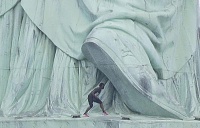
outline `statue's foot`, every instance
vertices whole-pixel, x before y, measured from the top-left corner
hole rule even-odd
[[[84,54],[86,58],[94,64],[96,65],[96,67],[104,73],[112,83],[121,96],[124,102],[128,107],[130,109],[139,113],[152,116],[170,117],[175,118],[184,118],[187,116],[183,114],[185,113],[181,113],[175,110],[170,106],[166,106],[161,103],[163,102],[155,101],[156,97],[153,95],[151,95],[151,85],[148,81],[152,81],[144,77],[144,81],[147,81],[145,84],[149,84],[149,88],[148,86],[145,93],[145,89],[141,86],[138,85],[142,83],[140,83],[134,74],[134,72],[128,69],[127,65],[123,65],[123,64],[119,59],[114,52],[112,54],[113,49],[109,51],[104,50],[104,46],[99,46],[99,43],[87,42],[82,46],[83,55]]]

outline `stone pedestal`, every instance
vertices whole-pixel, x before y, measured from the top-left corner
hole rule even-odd
[[[35,118],[6,118],[1,118],[0,121],[0,127],[3,128],[199,128],[200,126],[200,121],[196,120],[179,120],[175,119],[157,118],[135,116],[127,117],[131,119],[129,120],[124,120],[123,121],[122,116],[109,115],[107,116],[100,115],[96,116],[84,117],[78,118],[62,117],[52,118],[54,117],[42,118],[41,117]]]

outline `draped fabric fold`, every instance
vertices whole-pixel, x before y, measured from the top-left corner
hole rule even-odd
[[[0,16],[4,15],[4,14],[14,7],[16,4],[20,2],[20,0],[1,0],[0,5]]]
[[[126,22],[128,20],[138,23],[142,31],[149,39],[152,43],[146,43],[146,41],[139,41],[145,50],[150,60],[152,66],[157,73],[159,78],[167,79],[171,77],[188,61],[195,50],[197,40],[196,36],[197,28],[197,0],[193,0],[189,1],[185,0],[168,0],[164,2],[159,0],[141,1],[131,1],[127,0],[123,1],[119,0],[113,0],[109,1],[105,0],[101,1],[83,0],[56,1],[26,0],[22,0],[22,5],[25,11],[33,22],[52,40],[54,44],[67,54],[77,59],[81,59],[84,57],[81,52],[81,47],[85,39],[93,28],[99,25],[102,26],[103,22],[109,21],[115,23],[119,18],[128,24],[125,24],[122,30],[128,33],[133,33],[135,28],[131,27],[131,22]],[[115,29],[121,29],[120,26],[109,24],[103,27],[109,27]],[[137,40],[141,40],[140,32],[136,35],[132,35]]]
[[[3,58],[9,59],[10,60],[8,64],[9,74],[8,81],[9,82],[5,83],[6,87],[5,95],[2,101],[1,107],[3,112],[7,115],[16,115],[26,113],[27,115],[37,113],[44,105],[47,98],[46,96],[49,91],[49,86],[54,55],[55,50],[55,46],[47,39],[29,19],[22,9],[19,3],[15,8],[5,15],[2,19],[11,19],[9,20],[5,20],[5,24],[8,24],[12,29],[8,29],[7,34],[12,35],[6,40],[0,40],[6,46],[10,46],[8,54]],[[6,37],[5,34],[1,36]]]

